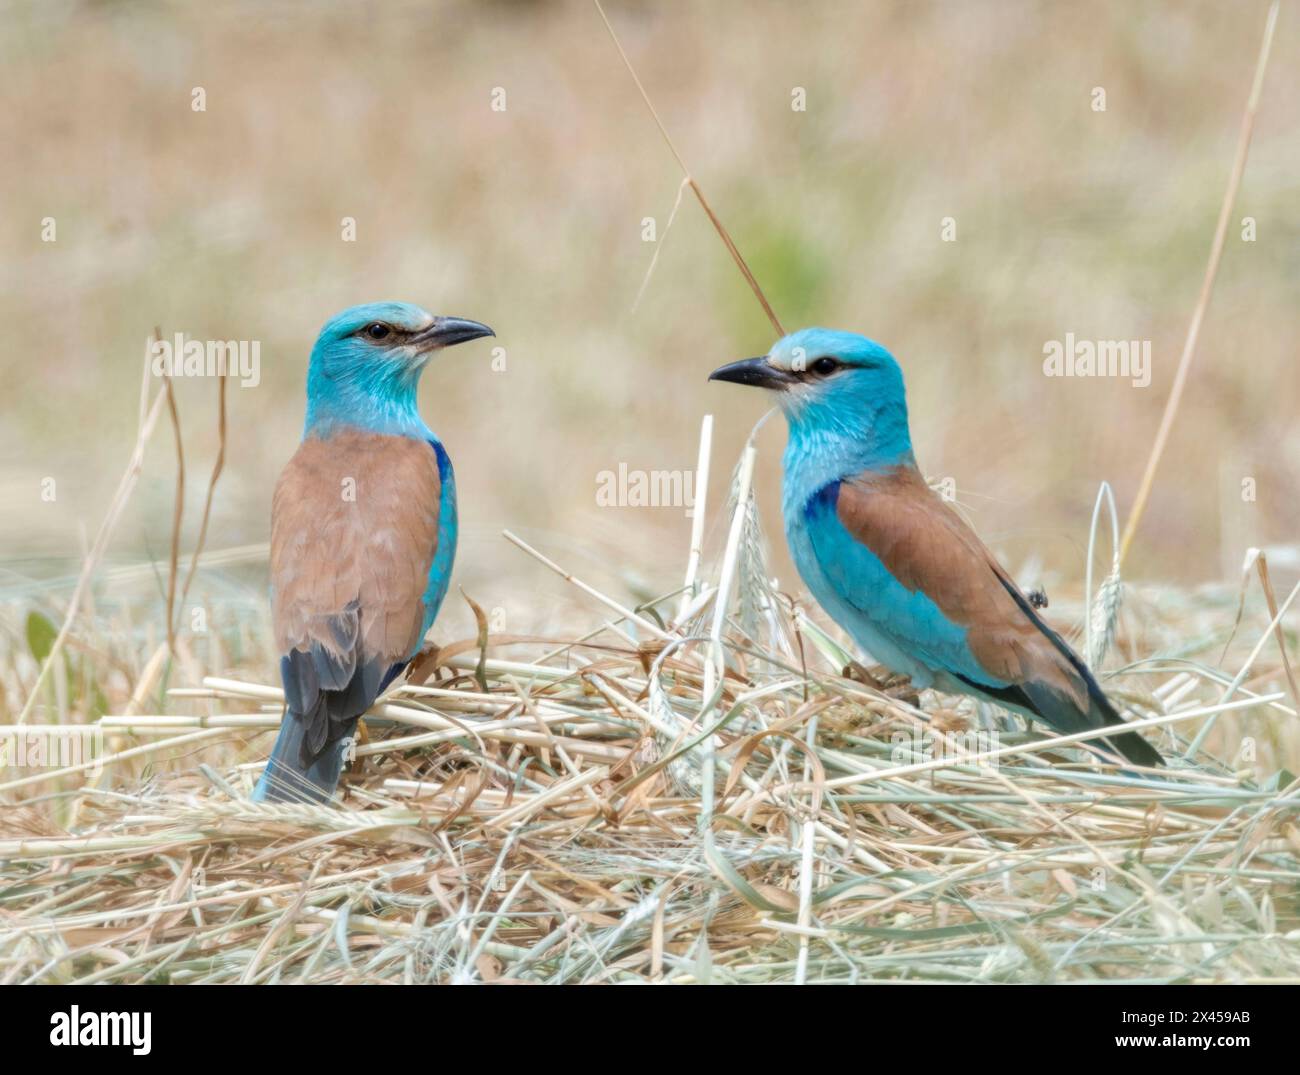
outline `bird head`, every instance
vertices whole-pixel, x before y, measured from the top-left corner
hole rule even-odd
[[[872,461],[892,462],[911,454],[903,376],[895,359],[883,346],[859,334],[822,328],[807,328],[791,334],[778,341],[766,355],[731,363],[712,372],[709,379],[763,388],[773,392],[790,425],[792,439],[810,439],[858,449],[854,454],[860,456],[865,448]]]
[[[415,395],[420,373],[434,352],[452,345],[495,334],[491,328],[478,322],[454,317],[434,316],[416,305],[394,302],[356,305],[335,316],[323,326],[312,350],[308,378],[308,429],[324,424],[342,422],[383,431],[386,426],[407,424],[417,419]]]

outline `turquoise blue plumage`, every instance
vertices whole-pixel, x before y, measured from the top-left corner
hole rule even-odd
[[[430,357],[444,347],[493,334],[480,322],[431,315],[405,303],[374,303],[350,308],[325,324],[312,351],[308,371],[306,416],[302,441],[277,482],[272,508],[271,569],[272,612],[286,705],[279,735],[253,797],[259,801],[329,801],[334,793],[358,719],[416,655],[447,593],[457,544],[457,505],[454,475],[448,453],[418,413],[416,396],[420,375]]]
[[[774,394],[788,420],[789,440],[783,459],[783,515],[787,539],[797,570],[815,599],[866,653],[895,672],[909,676],[915,686],[971,695],[1037,718],[1065,734],[1121,724],[1121,718],[1081,659],[1043,619],[970,527],[924,482],[912,450],[903,374],[887,349],[858,334],[811,327],[781,339],[767,355],[723,366],[711,378],[764,388]],[[1098,741],[1136,764],[1160,765],[1160,755],[1135,732],[1126,732]]]

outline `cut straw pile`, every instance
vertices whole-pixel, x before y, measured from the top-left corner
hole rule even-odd
[[[613,615],[581,641],[451,647],[425,663],[425,681],[395,688],[370,712],[340,808],[257,805],[246,800],[281,714],[279,687],[218,678],[172,693],[174,714],[104,717],[108,773],[125,758],[156,757],[160,771],[127,790],[70,773],[0,788],[10,803],[0,847],[0,978],[7,982],[805,982],[1250,981],[1300,978],[1300,785],[1284,772],[1262,778],[1213,760],[1205,749],[1219,720],[1295,721],[1294,701],[1263,668],[1270,624],[1235,678],[1193,661],[1154,660],[1110,678],[1107,686],[1172,761],[1164,773],[1117,770],[1084,747],[987,707],[927,693],[921,704],[828,671],[848,664],[840,645],[770,588],[749,485],[755,457],[748,449],[732,486],[727,537],[712,578],[701,578],[702,501],[683,588],[652,605],[629,610],[508,535]],[[19,784],[44,798],[16,800]]]

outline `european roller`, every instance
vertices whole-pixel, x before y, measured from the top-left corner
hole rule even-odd
[[[789,437],[783,460],[783,517],[789,547],[800,576],[823,609],[872,657],[915,684],[973,696],[1042,720],[1062,734],[1076,733],[1123,722],[1084,663],[1042,617],[965,521],[926,484],[912,450],[902,371],[887,349],[861,335],[813,327],[782,338],[768,355],[732,363],[712,372],[710,379],[761,387],[774,393],[788,421]],[[1161,765],[1160,754],[1135,732],[1124,732],[1103,741],[1134,764]]]
[[[279,477],[273,497],[270,560],[273,623],[286,705],[278,738],[253,796],[256,801],[328,802],[333,796],[358,719],[414,658],[446,595],[457,542],[457,503],[451,459],[417,410],[417,385],[425,364],[441,348],[495,334],[477,321],[433,315],[406,303],[376,303],[351,307],[324,324],[311,353],[307,379],[307,404],[303,441]]]

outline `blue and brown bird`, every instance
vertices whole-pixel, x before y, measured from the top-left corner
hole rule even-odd
[[[417,654],[447,592],[457,541],[457,502],[451,462],[440,441],[422,420],[417,407],[417,387],[424,365],[441,348],[495,334],[488,326],[466,319],[434,316],[409,303],[376,303],[351,307],[325,324],[312,350],[308,371],[306,420],[302,442],[280,476],[273,496],[270,559],[273,622],[286,704],[279,735],[253,797],[258,801],[328,802],[334,794],[357,721]]]
[[[709,378],[772,390],[787,418],[790,438],[784,454],[783,511],[787,539],[796,567],[815,599],[861,648],[894,672],[909,676],[913,685],[973,696],[1039,719],[1066,735],[1123,723],[1084,662],[1050,626],[964,520],[929,487],[918,468],[912,448],[902,371],[886,348],[858,334],[811,327],[782,338],[767,355],[721,366]],[[1102,741],[1140,766],[1163,763],[1157,751],[1131,730]]]

